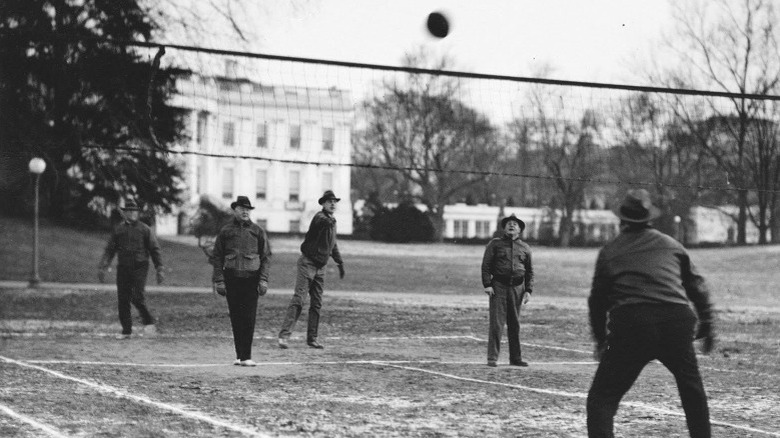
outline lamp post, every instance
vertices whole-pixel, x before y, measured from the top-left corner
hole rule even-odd
[[[29,287],[35,288],[39,285],[40,281],[38,270],[38,258],[39,237],[38,233],[39,223],[39,186],[40,176],[44,171],[46,167],[46,164],[44,160],[36,157],[30,160],[29,165],[29,169],[31,173],[35,174],[35,190],[34,213],[33,247],[32,272],[29,282]]]

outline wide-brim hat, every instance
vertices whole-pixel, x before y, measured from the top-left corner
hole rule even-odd
[[[501,220],[501,228],[503,229],[510,220],[515,221],[517,222],[521,229],[522,230],[524,230],[525,226],[525,222],[520,219],[513,214],[507,217],[506,217]]]
[[[127,200],[121,208],[124,211],[139,211],[140,209],[134,200]]]
[[[662,211],[653,205],[648,191],[644,189],[637,189],[628,191],[622,203],[612,211],[623,221],[635,223],[642,223],[650,221],[660,216]]]
[[[235,209],[238,205],[239,206],[249,209],[254,209],[254,208],[248,198],[249,197],[243,196],[238,196],[236,201],[232,202],[231,205],[231,209]]]
[[[332,190],[328,190],[324,192],[323,197],[319,198],[318,202],[321,206],[325,202],[329,200],[334,200],[338,202],[342,199],[337,197],[336,196]]]

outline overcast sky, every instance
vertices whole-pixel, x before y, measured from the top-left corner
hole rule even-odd
[[[638,83],[637,65],[657,46],[669,22],[669,4],[664,0],[310,0],[302,0],[290,7],[287,0],[270,0],[263,3],[266,9],[255,30],[260,37],[250,50],[263,53],[399,66],[403,54],[423,45],[453,57],[459,70],[482,73],[529,76],[536,66],[546,63],[555,68],[550,77],[570,80]],[[451,35],[441,40],[431,37],[424,28],[427,15],[436,10],[444,12],[451,24]]]

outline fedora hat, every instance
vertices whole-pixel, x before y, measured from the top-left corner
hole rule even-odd
[[[651,201],[649,192],[644,189],[636,189],[628,191],[622,203],[613,212],[623,221],[635,223],[642,223],[650,221],[660,216],[661,212],[658,208],[653,205]]]
[[[231,209],[235,209],[238,205],[239,206],[249,209],[254,209],[249,200],[248,197],[244,196],[238,196],[236,201],[232,202],[231,205]]]
[[[318,202],[321,206],[325,202],[329,200],[334,200],[338,202],[342,199],[337,197],[336,196],[332,190],[328,190],[324,192],[323,197],[319,198]]]
[[[503,229],[510,220],[515,221],[517,222],[520,227],[521,231],[523,231],[525,227],[525,222],[520,219],[513,214],[507,217],[506,217],[501,220],[501,228]]]
[[[124,211],[139,211],[140,209],[134,200],[126,200],[123,207],[120,208]]]

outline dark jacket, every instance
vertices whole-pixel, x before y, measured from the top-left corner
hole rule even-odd
[[[625,230],[603,248],[598,256],[589,299],[590,320],[595,342],[602,343],[606,340],[606,325],[607,313],[623,306],[641,304],[668,304],[688,305],[692,302],[697,312],[701,326],[706,331],[711,329],[712,313],[708,289],[703,278],[697,271],[683,245],[669,236],[651,228],[634,230]]]
[[[224,280],[225,273],[237,277],[248,277],[259,275],[260,281],[268,281],[270,260],[270,248],[266,232],[253,222],[234,220],[222,228],[216,238],[210,263],[214,266],[212,280],[215,282]]]
[[[155,235],[149,226],[140,221],[133,223],[128,221],[124,221],[113,228],[112,232],[105,249],[100,266],[102,268],[107,268],[111,263],[116,253],[118,261],[118,266],[127,267],[136,265],[140,263],[148,263],[150,254],[154,265],[158,271],[162,266],[160,248]]]
[[[506,284],[513,285],[524,284],[524,290],[531,294],[533,290],[533,280],[534,276],[530,246],[518,238],[513,240],[510,235],[506,234],[502,237],[492,239],[486,246],[481,267],[481,279],[484,287],[490,287],[494,280]]]
[[[343,264],[336,240],[336,220],[334,216],[322,210],[314,215],[301,247],[302,254],[313,261],[318,267],[322,267],[326,265],[329,257],[332,257],[337,264]]]

